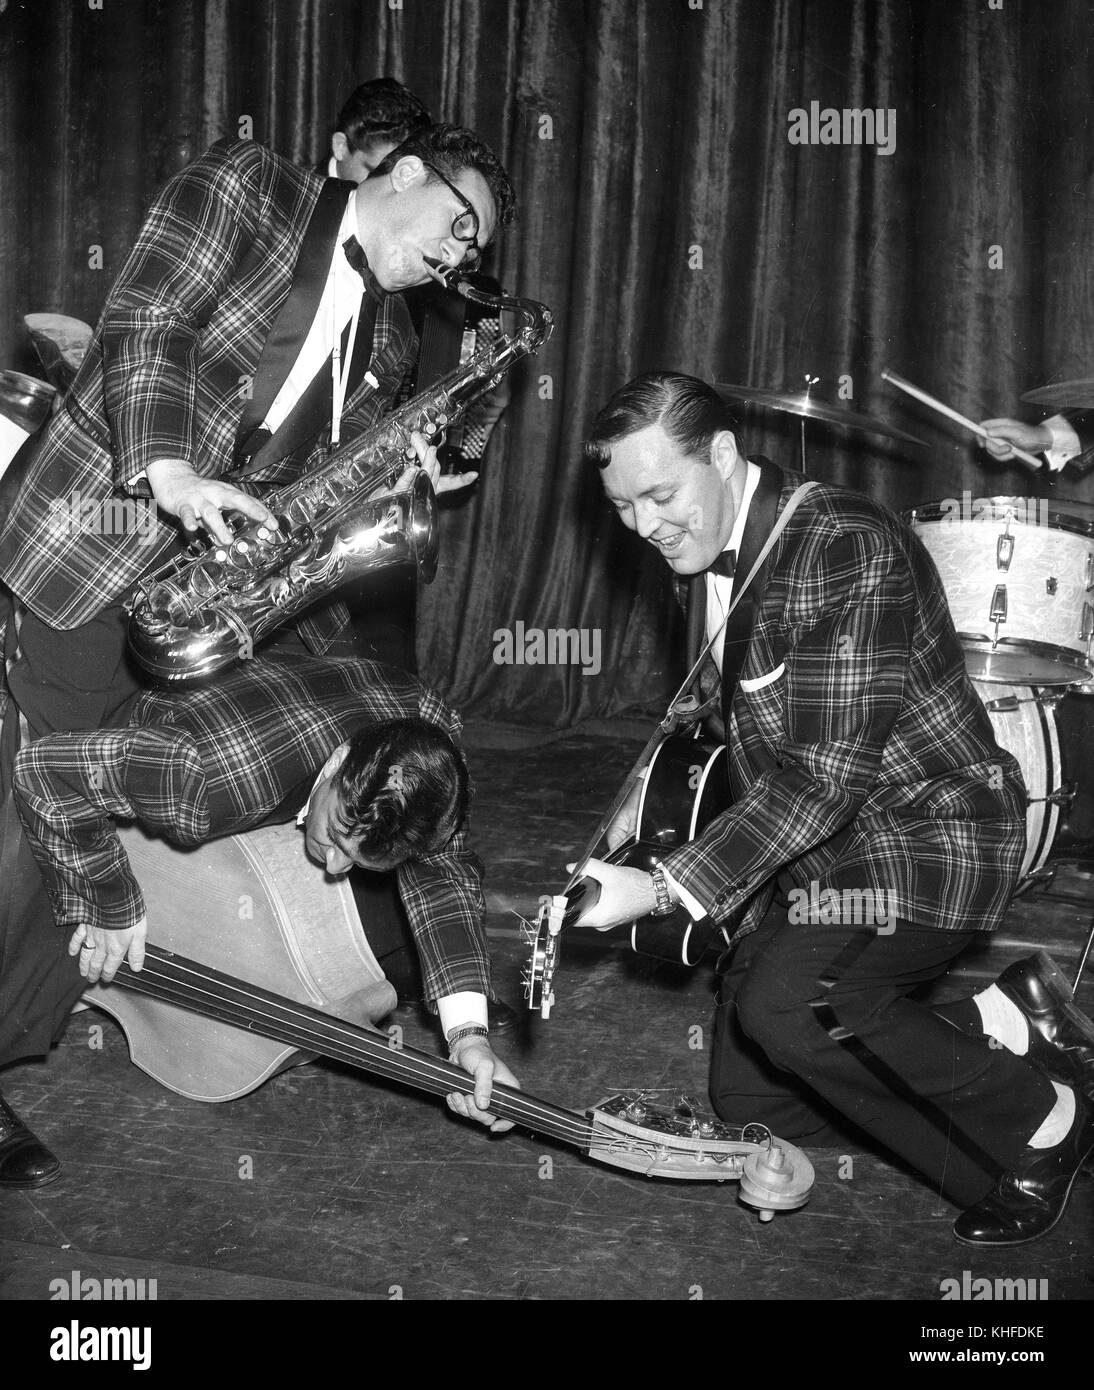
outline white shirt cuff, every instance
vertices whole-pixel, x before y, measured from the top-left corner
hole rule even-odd
[[[666,883],[695,921],[701,920],[708,915],[706,911],[694,896],[674,879],[670,873],[661,865]]]
[[[1043,452],[1051,471],[1059,471],[1069,461],[1081,452],[1081,444],[1075,431],[1068,420],[1062,414],[1045,420],[1043,424],[1049,429],[1051,436],[1051,446]]]
[[[487,999],[484,993],[465,991],[438,998],[438,1010],[442,1031],[446,1039],[449,1032],[461,1026],[472,1024],[488,1028]]]

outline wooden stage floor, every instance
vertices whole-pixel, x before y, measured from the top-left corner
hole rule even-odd
[[[953,1278],[1045,1279],[1051,1301],[1091,1298],[1094,1180],[1080,1180],[1064,1224],[1037,1244],[1011,1251],[977,1252],[955,1243],[950,1228],[956,1212],[914,1175],[861,1145],[812,1152],[817,1178],[808,1206],[764,1224],[737,1200],[735,1185],[653,1182],[591,1162],[551,1141],[519,1131],[495,1137],[450,1115],[439,1102],[325,1063],[298,1066],[231,1104],[211,1105],[180,1099],[132,1065],[121,1030],[97,1012],[74,1013],[62,1044],[46,1063],[20,1065],[0,1078],[9,1100],[63,1159],[65,1172],[53,1186],[0,1195],[0,1299],[46,1300],[60,1278],[155,1279],[158,1300],[612,1299],[939,1300],[942,1281]],[[522,1032],[498,1042],[528,1092],[578,1110],[624,1088],[679,1087],[705,1102],[706,1036],[712,1004],[712,974],[663,968],[623,950],[572,946],[564,956],[555,1013],[547,1023],[524,1015]],[[539,893],[560,888],[564,870],[636,750],[633,728],[595,729],[536,744],[497,728],[468,730],[478,796],[472,832],[489,874],[491,936],[501,990],[515,1002],[525,950],[516,933],[518,912],[531,917]],[[998,939],[963,963],[942,988],[948,997],[977,988],[1032,944],[1049,947],[1070,975],[1094,904],[1094,883],[1088,868],[1064,865],[1052,890],[1018,898]],[[399,1015],[407,1043],[432,1049],[432,1033],[414,1015]],[[1079,1001],[1094,1012],[1092,970]]]

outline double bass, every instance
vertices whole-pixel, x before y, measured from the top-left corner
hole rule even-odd
[[[310,863],[297,828],[283,825],[254,830],[183,851],[130,826],[119,833],[145,898],[150,931],[144,967],[139,973],[122,964],[112,984],[89,986],[84,1000],[112,1015],[126,1032],[133,1061],[169,1089],[196,1100],[223,1102],[244,1095],[281,1070],[322,1055],[433,1095],[474,1094],[473,1080],[460,1067],[403,1044],[398,1029],[385,1033],[375,1026],[390,1013],[397,999],[369,946],[349,887]],[[687,1096],[636,1090],[607,1097],[584,1112],[569,1110],[499,1083],[492,1088],[491,1111],[529,1131],[553,1137],[597,1161],[652,1177],[739,1182],[740,1197],[766,1220],[805,1203],[814,1178],[808,1157],[760,1125],[729,1126],[704,1115]]]

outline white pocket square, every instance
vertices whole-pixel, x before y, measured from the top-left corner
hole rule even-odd
[[[747,693],[761,689],[769,685],[781,677],[785,671],[785,663],[780,663],[777,667],[767,674],[753,679],[746,679],[742,678],[739,682],[740,689]]]

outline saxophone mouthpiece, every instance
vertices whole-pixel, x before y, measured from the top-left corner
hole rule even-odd
[[[454,281],[457,273],[455,268],[447,266],[442,262],[423,255],[423,261],[430,276],[447,289],[454,288]]]

